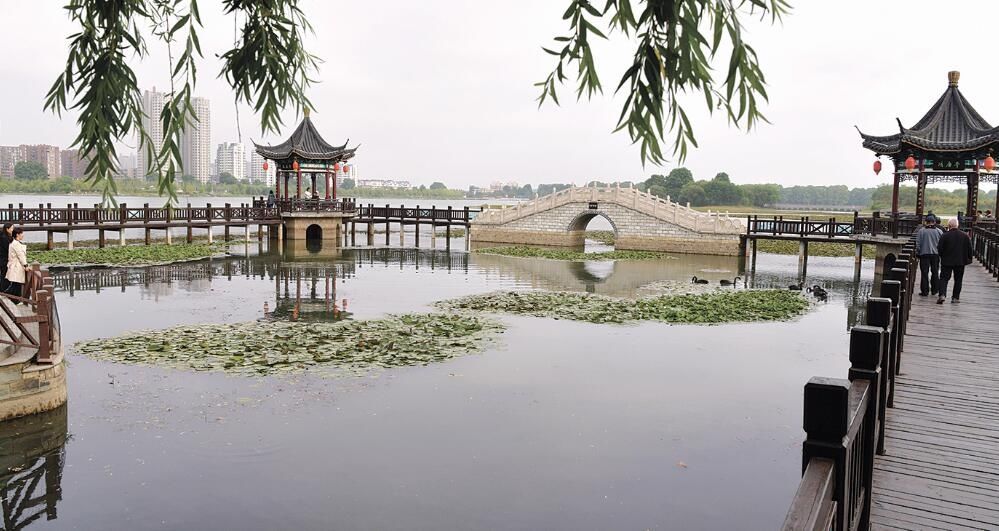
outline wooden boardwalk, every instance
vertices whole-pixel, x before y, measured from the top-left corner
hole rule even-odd
[[[999,284],[978,262],[967,267],[960,304],[935,305],[935,297],[915,297],[909,318],[900,374],[896,381],[894,408],[888,410],[886,420],[886,454],[875,458],[872,516],[872,528],[877,529],[999,529],[999,333],[999,315],[995,310],[999,302]]]

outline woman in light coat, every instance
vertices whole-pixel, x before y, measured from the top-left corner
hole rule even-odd
[[[13,239],[10,243],[8,252],[6,280],[10,281],[5,293],[19,297],[22,295],[23,286],[26,280],[26,269],[29,265],[27,259],[27,250],[26,246],[23,242],[24,232],[20,226],[13,229],[12,235]]]

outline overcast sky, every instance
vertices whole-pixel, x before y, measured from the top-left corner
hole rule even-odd
[[[563,91],[563,105],[537,108],[535,82],[543,79],[553,63],[540,47],[565,30],[561,17],[568,0],[508,0],[503,2],[314,0],[302,3],[318,32],[309,44],[325,61],[310,95],[317,108],[312,118],[330,143],[362,143],[355,162],[362,178],[405,178],[421,184],[441,179],[453,187],[513,180],[523,183],[641,180],[661,169],[641,167],[638,150],[624,134],[611,134],[622,101],[611,93],[576,104],[570,86]],[[895,116],[911,126],[946,88],[946,71],[961,70],[961,90],[987,120],[999,123],[999,70],[991,66],[995,39],[986,24],[999,9],[993,1],[844,0],[833,2],[792,0],[795,11],[777,26],[752,22],[746,38],[758,51],[769,85],[770,102],[764,109],[770,121],[748,134],[729,127],[722,116],[708,117],[700,96],[690,100],[699,147],[684,163],[701,179],[725,170],[737,183],[764,182],[869,186],[888,182],[888,170],[876,178],[871,170],[874,155],[861,148],[854,124],[875,135],[896,133]],[[75,136],[75,115],[56,116],[42,112],[44,95],[66,59],[66,38],[73,30],[58,0],[0,0],[0,16],[6,23],[0,37],[0,145],[45,143],[68,146]],[[236,115],[228,85],[215,77],[220,67],[215,55],[225,51],[233,39],[233,20],[222,15],[219,1],[200,0],[204,21],[201,42],[206,54],[197,93],[212,100],[212,144],[238,139]],[[605,85],[615,87],[629,57],[630,43],[617,35],[612,43],[599,46],[597,61]],[[144,88],[168,86],[165,49],[153,45],[152,57],[133,65]],[[261,140],[258,118],[247,107],[239,111],[243,141]],[[295,126],[295,117],[288,113],[285,134]],[[717,62],[724,73],[727,56]]]

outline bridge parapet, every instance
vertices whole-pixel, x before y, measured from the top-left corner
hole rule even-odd
[[[502,208],[485,210],[475,218],[474,223],[486,225],[502,225],[571,203],[598,203],[611,203],[625,207],[660,220],[698,233],[743,234],[745,230],[744,220],[717,213],[702,212],[669,200],[641,191],[636,188],[606,187],[575,187],[556,192],[533,200]]]
[[[471,222],[472,242],[480,246],[484,244],[517,244],[576,247],[584,244],[586,225],[596,216],[604,217],[613,227],[615,234],[615,247],[621,249],[725,255],[734,255],[741,252],[740,239],[746,229],[744,220],[713,213],[701,212],[632,188],[608,187],[566,189],[537,199],[500,209],[484,210]]]

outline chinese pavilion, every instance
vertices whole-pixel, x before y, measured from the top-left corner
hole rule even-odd
[[[958,88],[960,72],[952,71],[948,73],[948,86],[945,92],[916,124],[907,129],[897,117],[899,132],[889,136],[873,136],[860,132],[864,147],[874,152],[877,157],[889,156],[894,164],[893,181],[892,212],[897,213],[900,182],[913,180],[917,185],[916,216],[924,214],[926,184],[940,182],[964,182],[967,186],[966,216],[975,216],[978,209],[979,183],[984,182],[998,183],[999,175],[995,170],[994,152],[999,152],[999,127],[993,127],[974,109]],[[875,174],[880,171],[882,163],[878,159],[874,164]],[[999,194],[995,210],[999,212]]]
[[[266,159],[273,161],[276,167],[275,195],[279,199],[318,199],[316,186],[318,177],[323,176],[325,180],[325,200],[336,200],[336,175],[340,172],[347,173],[349,169],[348,160],[354,157],[357,148],[348,149],[346,143],[340,146],[333,146],[326,142],[317,131],[310,118],[309,108],[306,108],[302,122],[287,140],[276,146],[264,146],[254,143],[256,152]],[[314,197],[302,198],[302,177],[303,173],[311,179],[311,190]],[[296,188],[293,195],[290,190],[289,181],[292,176],[296,176]]]

